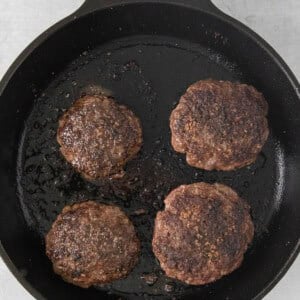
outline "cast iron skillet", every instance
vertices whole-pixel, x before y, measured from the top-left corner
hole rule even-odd
[[[87,0],[79,10],[44,33],[25,50],[8,71],[0,85],[1,110],[0,115],[1,166],[0,175],[0,253],[10,269],[22,284],[38,299],[113,299],[117,298],[140,299],[162,299],[166,298],[187,299],[260,299],[278,282],[295,258],[299,250],[300,206],[300,116],[299,85],[289,69],[277,54],[260,38],[246,27],[217,10],[209,0],[151,0],[143,1],[127,0],[105,1]],[[205,286],[193,287],[165,278],[151,251],[153,220],[157,211],[163,207],[163,199],[170,190],[179,185],[198,181],[222,182],[236,189],[251,205],[256,232],[254,241],[240,269],[216,282]],[[255,86],[264,93],[270,105],[269,122],[271,130],[270,137],[255,165],[233,172],[209,172],[189,167],[185,162],[184,156],[175,153],[171,148],[168,120],[172,109],[189,84],[204,77],[246,82]],[[84,290],[66,283],[52,272],[51,264],[45,255],[43,237],[63,206],[84,199],[119,204],[130,216],[137,228],[142,245],[142,254],[139,264],[127,279],[110,285]],[[93,184],[82,180],[60,156],[55,138],[58,117],[81,95],[94,92],[93,86],[105,88],[134,111],[141,119],[144,132],[144,146],[138,157],[127,165],[127,176],[122,180]],[[156,284],[149,286],[139,277],[144,273],[154,273],[159,277]],[[147,211],[145,215],[135,216],[134,212],[141,207]]]

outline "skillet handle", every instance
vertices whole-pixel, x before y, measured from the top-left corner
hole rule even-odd
[[[212,2],[211,0],[85,0],[82,6],[77,10],[76,14],[80,15],[92,12],[104,8],[133,3],[160,3],[173,4],[177,4],[182,6],[195,8],[216,14],[223,14]]]

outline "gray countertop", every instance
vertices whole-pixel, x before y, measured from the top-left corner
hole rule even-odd
[[[217,6],[226,13],[246,24],[269,42],[284,59],[295,74],[298,79],[300,79],[300,0],[212,0]],[[0,0],[0,79],[17,56],[31,41],[50,26],[75,10],[79,7],[83,0]],[[300,293],[300,256],[298,258],[284,277],[270,293],[264,298],[267,300],[279,300],[283,299],[298,300]],[[22,287],[8,270],[0,258],[0,300],[34,300],[27,291]]]

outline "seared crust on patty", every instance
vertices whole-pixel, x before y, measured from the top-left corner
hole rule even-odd
[[[140,249],[140,244],[135,232],[134,226],[125,214],[116,206],[101,204],[92,201],[88,201],[68,206],[66,206],[53,224],[51,229],[45,238],[46,242],[46,253],[52,262],[54,271],[66,281],[75,285],[85,288],[99,284],[108,283],[112,281],[126,277],[138,261]]]
[[[170,118],[170,126],[172,134],[171,143],[176,152],[186,153],[186,159],[189,165],[207,170],[231,170],[245,166],[254,162],[262,148],[268,137],[269,132],[267,119],[268,105],[262,94],[257,91],[254,87],[244,84],[234,83],[228,81],[202,80],[191,85],[186,92],[181,98],[178,105],[173,111]]]
[[[60,150],[66,160],[72,164],[74,168],[86,178],[93,180],[109,177],[121,177],[124,173],[123,168],[127,162],[135,156],[140,150],[142,143],[142,131],[140,121],[131,110],[122,105],[118,105],[113,99],[106,96],[86,96],[76,101],[64,114],[60,119],[57,135],[57,140],[60,145]]]
[[[254,227],[249,212],[249,206],[230,188],[221,184],[196,183],[188,185],[182,185],[172,191],[165,199],[165,210],[158,213],[155,222],[154,234],[152,243],[154,252],[167,276],[177,279],[192,285],[200,285],[212,282],[233,271],[241,265],[244,254],[254,235]]]

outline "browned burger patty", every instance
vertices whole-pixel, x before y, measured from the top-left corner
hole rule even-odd
[[[170,118],[170,126],[172,134],[172,138],[171,142],[175,151],[182,153],[186,153],[186,158],[189,165],[208,170],[231,170],[248,165],[255,161],[257,156],[267,139],[269,133],[268,124],[266,117],[268,110],[268,106],[262,94],[257,91],[254,87],[244,84],[233,83],[227,81],[203,80],[192,84],[181,98],[178,105],[173,111]]]
[[[88,179],[98,179],[108,177],[121,177],[124,173],[123,168],[127,162],[135,156],[141,148],[142,142],[142,131],[140,121],[129,109],[122,105],[118,105],[113,99],[106,96],[85,96],[75,102],[71,108],[63,115],[59,121],[59,125],[57,135],[57,140],[60,145],[60,150],[66,160],[72,164],[75,169]]]
[[[249,212],[249,208],[245,201],[238,196],[231,188],[221,184],[196,183],[189,185],[183,185],[173,190],[165,200],[165,210],[158,213],[155,222],[154,234],[152,243],[154,252],[167,276],[180,280],[188,284],[200,285],[212,282],[233,271],[241,265],[245,251],[253,239],[254,229]]]
[[[126,277],[138,261],[140,246],[134,227],[128,218],[118,207],[104,204],[98,204],[92,201],[88,201],[70,206],[66,206],[53,224],[51,229],[46,236],[46,255],[52,260],[54,272],[58,274],[66,281],[75,285],[85,288],[95,285],[106,283]]]

